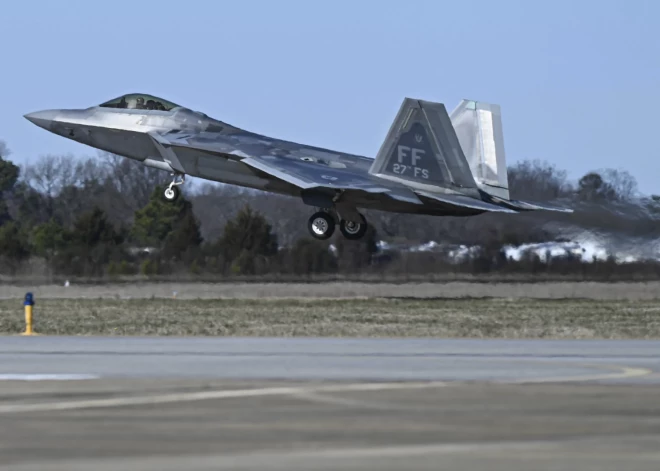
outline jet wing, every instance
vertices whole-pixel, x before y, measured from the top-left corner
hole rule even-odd
[[[359,190],[371,193],[382,193],[394,199],[419,204],[423,204],[418,195],[441,203],[447,206],[458,208],[470,208],[480,211],[512,213],[516,213],[517,211],[463,195],[453,194],[440,194],[421,191],[413,191],[408,188],[387,182],[367,174],[358,174],[344,168],[334,168],[314,163],[274,157],[266,156],[257,158],[247,158],[241,161],[250,166],[295,185],[302,189],[321,188],[326,188],[346,190]]]
[[[184,134],[180,136],[167,136],[167,143],[169,147],[199,150],[227,158],[233,157],[243,164],[304,190],[318,188],[359,191],[375,194],[382,194],[395,200],[421,205],[423,204],[413,191],[402,185],[386,181],[370,175],[366,172],[360,173],[341,167],[276,155],[266,155],[257,153],[272,151],[272,142],[241,142],[240,137],[232,136],[221,139],[214,138],[207,141],[194,136]]]
[[[422,204],[413,191],[403,186],[393,185],[389,182],[385,182],[366,173],[359,173],[343,168],[337,168],[322,164],[287,158],[272,156],[262,156],[258,157],[248,157],[241,160],[242,163],[303,189],[324,188],[340,190],[355,190],[370,193],[379,193],[384,194],[396,200],[417,204]]]
[[[304,190],[321,189],[362,192],[379,195],[398,201],[420,205],[425,205],[419,196],[438,202],[446,206],[457,208],[469,208],[481,211],[516,213],[515,209],[496,205],[479,199],[463,195],[428,192],[413,189],[401,183],[382,178],[366,171],[360,172],[352,169],[314,161],[307,161],[296,158],[264,154],[259,155],[255,152],[269,150],[266,146],[249,144],[238,142],[225,142],[221,140],[215,140],[205,145],[201,142],[187,142],[187,135],[182,138],[169,139],[169,146],[191,148],[224,156],[234,156],[243,164]]]

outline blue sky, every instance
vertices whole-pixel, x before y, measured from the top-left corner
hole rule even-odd
[[[12,159],[24,162],[46,154],[68,153],[95,157],[95,150],[45,132],[26,121],[21,115],[41,109],[87,107],[129,92],[151,93],[244,128],[270,135],[369,156],[374,156],[405,96],[443,102],[451,110],[463,97],[501,104],[508,164],[536,158],[556,164],[576,180],[587,171],[602,168],[624,168],[636,177],[643,193],[660,193],[660,153],[658,147],[660,96],[660,2],[652,0],[590,1],[468,1],[311,0],[155,1],[58,1],[10,0],[4,4],[0,27],[0,136],[13,151]]]

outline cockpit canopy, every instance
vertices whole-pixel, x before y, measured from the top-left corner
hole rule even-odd
[[[166,100],[149,95],[143,94],[128,94],[109,101],[98,106],[109,108],[134,109],[154,110],[169,111],[180,106]]]

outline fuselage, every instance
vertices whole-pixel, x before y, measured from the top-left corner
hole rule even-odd
[[[71,109],[49,110],[32,113],[25,116],[31,122],[53,133],[97,149],[143,162],[149,166],[172,172],[177,172],[214,181],[296,195],[297,190],[257,174],[252,168],[239,163],[251,153],[263,153],[326,163],[331,166],[349,168],[353,171],[367,173],[374,159],[366,157],[274,138],[243,130],[210,117],[203,113],[182,107],[175,107],[169,110],[114,109],[97,106],[85,109]],[[177,170],[165,159],[152,138],[153,133],[166,136],[190,144],[189,148],[182,146],[174,149],[182,168]],[[208,151],[203,150],[207,143]]]
[[[139,161],[145,165],[170,172],[175,178],[184,175],[287,195],[301,197],[306,204],[324,208],[335,205],[337,198],[356,215],[355,208],[368,208],[394,212],[439,215],[468,216],[483,213],[482,207],[471,204],[455,204],[442,198],[442,187],[430,188],[441,196],[414,195],[408,185],[387,180],[370,174],[374,159],[367,157],[270,137],[244,130],[195,111],[149,95],[129,94],[87,109],[66,109],[41,111],[24,115],[29,121],[53,133],[97,149]],[[311,191],[287,174],[287,169],[301,161],[319,164],[305,168],[312,169],[317,179],[336,179],[329,174],[341,175],[341,181],[361,182],[351,186],[333,189],[331,185],[313,183]],[[255,160],[264,161],[277,162],[267,171],[255,164]],[[392,198],[384,193],[399,191],[407,197]],[[363,191],[365,181],[372,191]]]
[[[162,195],[170,202],[178,197],[178,187],[187,175],[204,179],[298,197],[306,204],[338,214],[332,218],[354,225],[344,231],[349,239],[361,233],[367,223],[357,209],[366,208],[392,212],[450,216],[470,216],[487,212],[512,213],[531,210],[562,210],[550,206],[509,200],[509,196],[498,106],[464,99],[455,115],[448,115],[445,105],[406,97],[375,159],[270,137],[241,129],[193,110],[150,95],[137,93],[125,95],[87,109],[68,109],[42,111],[24,115],[29,121],[53,133],[97,149],[136,160],[145,165],[170,172],[174,178]],[[314,215],[310,222],[320,232],[323,225],[327,230],[319,238],[328,238],[335,223],[323,216]]]

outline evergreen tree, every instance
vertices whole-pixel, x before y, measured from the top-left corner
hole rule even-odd
[[[4,142],[0,141],[0,225],[9,220],[10,219],[6,202],[7,194],[14,188],[19,176],[19,167],[4,158],[10,153],[4,144]]]
[[[229,258],[236,257],[243,251],[256,255],[270,256],[276,254],[278,248],[276,235],[272,231],[272,227],[265,218],[259,213],[252,210],[249,206],[246,206],[240,210],[234,219],[227,222],[222,236],[219,241],[219,243],[223,251]]]
[[[73,274],[98,276],[103,274],[104,266],[113,258],[119,259],[122,255],[120,245],[123,241],[121,235],[108,220],[106,215],[100,208],[96,208],[91,211],[83,214],[75,221],[73,229],[66,236],[69,242],[67,249],[58,259],[60,270],[65,270]]]
[[[212,250],[221,254],[224,260],[231,263],[232,272],[238,274],[252,274],[257,271],[257,267],[263,265],[265,258],[277,254],[278,248],[277,238],[267,220],[259,213],[252,210],[248,205],[239,211],[234,219],[227,222],[223,234]]]
[[[609,183],[605,181],[599,173],[592,172],[583,176],[578,183],[578,195],[581,200],[587,202],[595,202],[602,203],[615,201],[618,199],[615,189]]]
[[[181,196],[174,202],[164,201],[161,196],[165,188],[157,187],[152,193],[146,206],[135,212],[134,224],[131,233],[133,240],[142,245],[153,246],[162,250],[162,256],[168,259],[181,260],[185,254],[195,253],[202,242],[200,226],[194,215],[191,203]]]
[[[330,273],[337,271],[337,261],[334,255],[330,252],[329,243],[308,238],[300,238],[291,249],[291,268],[294,273],[300,275],[304,275],[316,273]]]
[[[4,159],[0,156],[0,193],[3,193],[12,190],[18,179],[20,171],[18,166],[17,166],[10,161]]]
[[[161,247],[170,233],[173,231],[175,226],[185,213],[192,210],[191,205],[182,195],[175,202],[167,202],[162,200],[163,187],[155,187],[146,206],[135,212],[133,227],[131,233],[131,237],[138,243],[142,245],[149,246]]]
[[[0,258],[13,262],[18,262],[28,257],[30,254],[26,236],[20,230],[19,226],[13,222],[9,222],[0,227]]]
[[[58,252],[66,248],[68,241],[68,236],[65,229],[52,218],[49,222],[36,226],[32,233],[32,243],[35,254],[43,257],[49,262]]]
[[[176,222],[171,233],[166,237],[163,248],[163,255],[168,258],[172,258],[185,261],[190,263],[197,253],[202,241],[199,224],[190,207],[185,208],[182,219]]]

